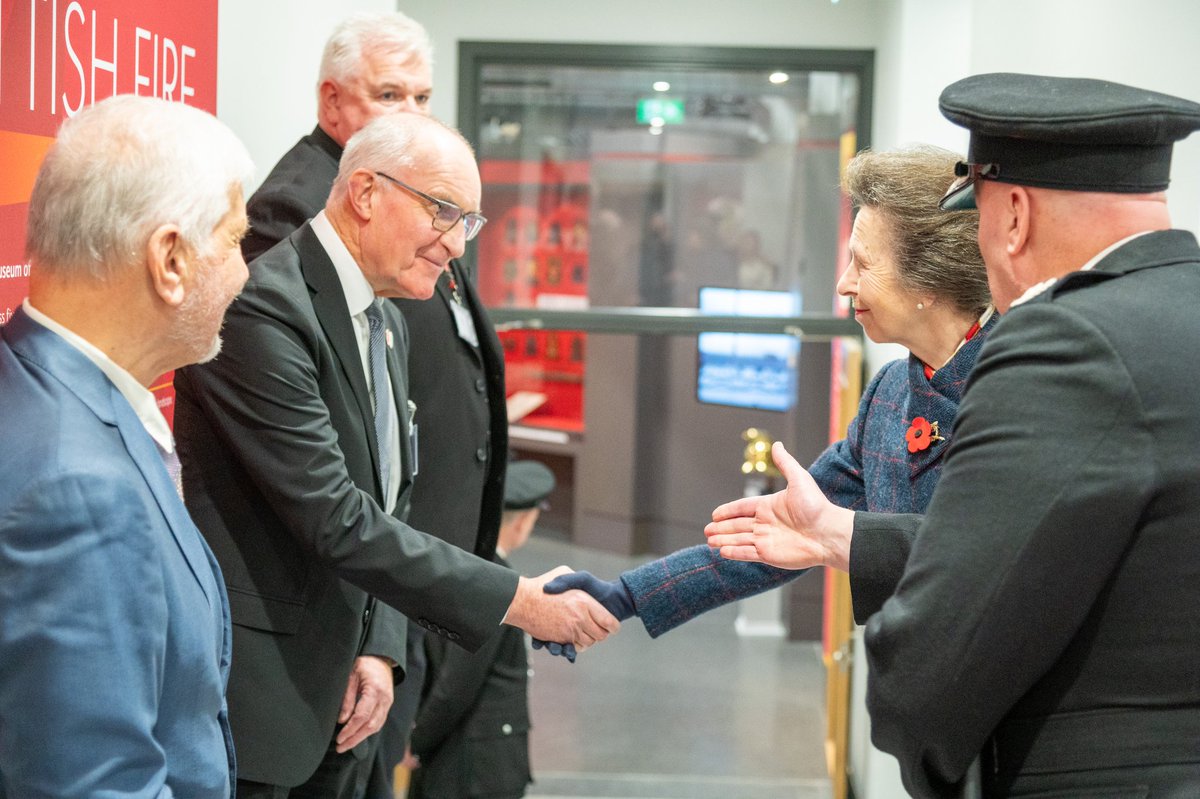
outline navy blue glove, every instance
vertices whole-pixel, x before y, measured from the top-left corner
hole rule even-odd
[[[614,616],[620,621],[624,621],[637,614],[630,594],[620,579],[609,581],[600,580],[587,571],[578,571],[558,576],[544,585],[544,593],[559,594],[572,589],[580,589],[591,595]]]
[[[559,576],[548,582],[544,587],[545,593],[558,594],[573,589],[583,590],[592,596],[615,617],[621,622],[637,614],[632,600],[622,581],[618,579],[611,582],[602,581],[586,571],[579,571]],[[577,653],[572,643],[562,644],[532,638],[532,645],[535,650],[545,647],[551,655],[567,657],[569,662],[574,663]]]
[[[546,648],[551,655],[564,657],[571,663],[575,662],[577,655],[574,645],[570,643],[564,644],[560,644],[556,642],[547,642],[536,638],[532,638],[532,648],[536,650]]]

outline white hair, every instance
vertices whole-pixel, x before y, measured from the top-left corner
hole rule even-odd
[[[453,136],[472,152],[471,146],[458,130],[432,117],[406,113],[386,115],[372,120],[349,139],[340,161],[338,174],[334,182],[331,196],[338,196],[345,191],[350,175],[360,168],[375,171],[394,172],[414,166],[422,152],[422,145],[440,130]]]
[[[433,60],[431,43],[424,26],[402,13],[398,11],[385,13],[362,12],[351,16],[339,24],[326,43],[321,62],[318,80],[318,90],[321,83],[329,79],[344,85],[358,75],[366,54],[382,50],[415,57],[431,67]]]
[[[213,231],[230,209],[230,191],[244,186],[253,176],[253,165],[247,151],[231,130],[209,113],[182,104],[149,97],[118,95],[100,102],[64,122],[39,171],[29,202],[26,255],[40,270],[105,279],[117,269],[137,262],[151,233],[162,224],[178,224],[184,241],[196,248],[201,258],[211,255]]]

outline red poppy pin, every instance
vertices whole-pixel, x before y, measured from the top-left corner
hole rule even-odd
[[[915,417],[905,435],[909,453],[915,453],[927,449],[933,442],[946,440],[939,435],[937,420],[931,423],[923,417]]]

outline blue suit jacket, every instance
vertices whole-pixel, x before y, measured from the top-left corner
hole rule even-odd
[[[224,697],[231,645],[228,604],[216,562],[186,512],[154,444],[127,401],[95,365],[63,339],[19,311],[0,331],[0,405],[5,413],[0,442],[9,467],[0,485],[0,776],[0,797],[100,796],[228,798],[232,792],[234,762]]]
[[[921,362],[913,356],[886,364],[869,384],[845,439],[833,444],[808,469],[829,500],[842,507],[885,513],[923,513],[933,493],[967,379],[986,339],[999,317],[995,314],[977,335],[970,340],[930,379],[925,378]],[[687,548],[624,573],[621,577],[649,634],[656,637],[712,608],[759,593],[803,575],[806,570],[787,570],[757,563],[726,560],[705,544]],[[938,422],[940,435],[945,439],[918,453],[908,453],[905,435],[914,417]]]

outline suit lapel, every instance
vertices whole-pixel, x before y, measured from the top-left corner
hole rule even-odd
[[[218,589],[210,558],[199,532],[192,521],[163,463],[157,447],[131,408],[113,386],[113,403],[116,408],[116,425],[125,443],[126,448],[150,489],[191,571],[201,586],[211,608],[220,602],[214,594]]]
[[[358,344],[343,290],[334,265],[316,235],[307,223],[293,235],[301,271],[309,288],[314,313],[338,362],[343,377],[353,396],[370,443],[375,474],[379,474],[379,446],[374,429],[372,404],[363,368]]]

